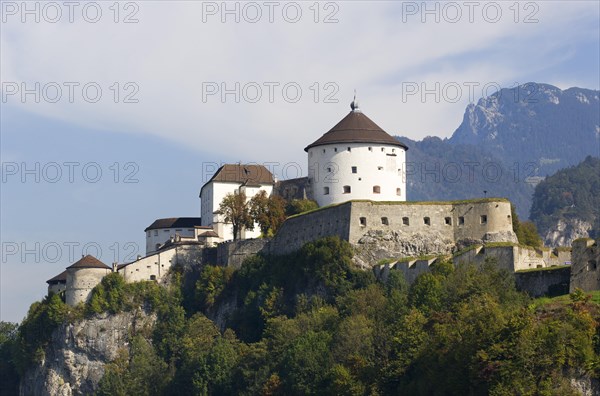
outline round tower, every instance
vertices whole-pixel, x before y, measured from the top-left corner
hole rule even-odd
[[[66,304],[74,306],[81,302],[87,302],[94,287],[101,282],[102,278],[111,272],[111,268],[94,257],[90,255],[86,255],[78,261],[67,268],[65,299]]]
[[[407,146],[391,136],[378,126],[361,111],[355,98],[351,105],[351,112],[320,138],[305,148],[308,155],[309,182],[311,183],[313,199],[321,206],[353,200],[394,201],[406,201],[406,171],[405,167]]]

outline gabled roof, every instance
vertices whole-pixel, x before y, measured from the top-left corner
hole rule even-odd
[[[50,284],[61,283],[65,283],[67,278],[67,272],[66,270],[64,271],[52,278],[46,281],[46,283]]]
[[[201,225],[201,217],[174,217],[176,218],[171,218],[157,219],[149,226],[143,231],[146,231],[155,229],[176,228],[194,228]]]
[[[213,230],[209,230],[211,231],[206,231],[199,235],[199,237],[219,237],[219,235]]]
[[[273,185],[275,181],[272,174],[265,166],[261,165],[229,164],[225,164],[219,168],[209,181],[202,186],[201,191],[208,184],[212,182],[241,183],[248,186]]]
[[[99,260],[94,257],[90,255],[86,255],[76,262],[66,269],[89,268],[111,269],[111,268]]]
[[[332,144],[357,143],[387,144],[402,147],[407,151],[408,147],[391,136],[364,114],[356,108],[354,109],[330,130],[321,137],[304,149],[306,152],[310,148],[317,146]]]

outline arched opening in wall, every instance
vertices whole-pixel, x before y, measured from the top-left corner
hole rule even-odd
[[[348,194],[351,193],[351,187],[349,186],[343,186],[343,192],[344,194]]]
[[[401,196],[401,188],[396,188],[396,194],[397,196]]]
[[[389,222],[387,217],[382,217],[381,220],[382,224],[385,225],[389,225]]]
[[[431,221],[429,217],[424,217],[423,220],[424,225],[430,226],[431,225]]]
[[[324,195],[329,195],[329,187],[324,187],[324,192],[323,190]]]
[[[374,186],[373,187],[373,193],[376,194],[380,194],[381,190],[380,186],[376,186],[378,185]]]
[[[458,217],[458,224],[459,226],[463,226],[465,222],[465,220],[463,216],[459,216],[461,217]]]
[[[452,218],[450,217],[445,217],[445,225],[450,225],[448,226],[452,225]]]
[[[595,271],[597,268],[597,264],[596,260],[589,260],[588,263],[588,270],[591,271]]]
[[[480,224],[487,224],[487,215],[481,215],[480,218]]]
[[[410,225],[409,222],[409,218],[407,217],[403,217],[402,219],[402,223],[404,226],[408,226]]]
[[[364,217],[360,217],[360,226],[365,227],[367,224],[367,219]]]
[[[156,281],[156,275],[151,275],[150,278],[151,281]]]

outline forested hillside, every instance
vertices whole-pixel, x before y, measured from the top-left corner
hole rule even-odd
[[[595,238],[600,236],[600,159],[589,156],[576,166],[561,170],[541,182],[535,189],[530,216],[548,245],[555,245],[558,238],[562,235],[571,241],[579,237],[587,236]]]
[[[142,308],[159,316],[153,328],[130,330],[128,347],[122,349],[115,360],[107,364],[96,394],[101,395],[185,395],[189,394],[238,395],[504,395],[526,394],[575,395],[573,384],[588,384],[600,374],[599,306],[582,293],[575,293],[569,303],[534,302],[515,290],[513,275],[497,269],[491,262],[481,268],[441,263],[430,273],[422,274],[410,288],[398,272],[392,272],[386,284],[376,281],[372,273],[352,268],[350,245],[338,239],[328,238],[306,245],[299,253],[279,258],[259,256],[249,259],[241,269],[207,266],[197,271],[176,272],[167,288],[148,282],[125,284],[117,274],[108,275],[94,291],[91,303],[74,309],[63,305],[56,296],[35,304],[17,333],[2,340],[2,347],[15,350],[21,375],[51,341],[48,334],[62,322],[87,320],[104,311],[114,313]],[[45,331],[35,336],[43,323]]]

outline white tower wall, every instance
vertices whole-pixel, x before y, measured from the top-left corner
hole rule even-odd
[[[313,197],[320,206],[361,199],[377,201],[406,201],[406,153],[404,148],[389,144],[349,143],[337,143],[308,148],[309,177],[313,188]]]

